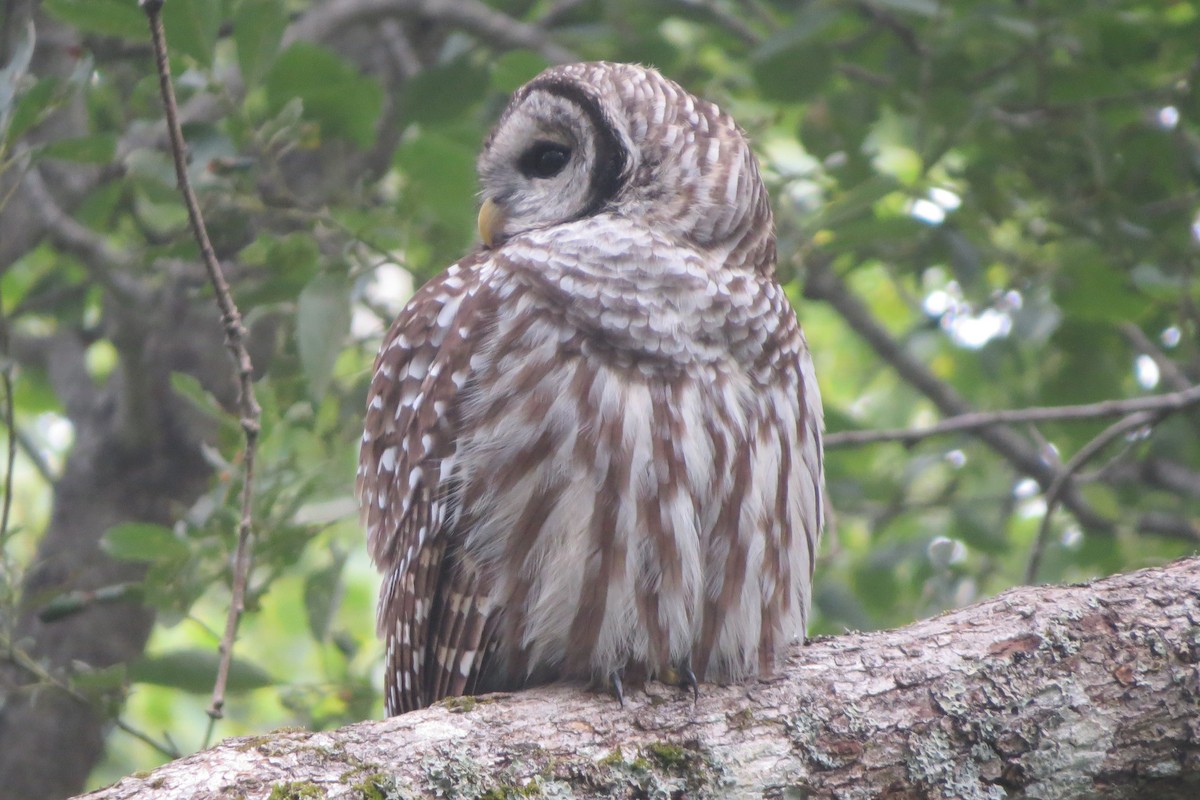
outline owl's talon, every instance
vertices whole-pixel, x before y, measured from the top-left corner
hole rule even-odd
[[[613,670],[609,675],[609,681],[612,689],[621,706],[624,707],[624,701],[622,680],[619,670]]]
[[[699,693],[699,684],[688,660],[675,669],[678,676],[678,686],[684,690],[691,689],[694,702],[698,701]]]

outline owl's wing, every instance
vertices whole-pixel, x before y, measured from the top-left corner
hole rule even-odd
[[[356,481],[372,558],[384,575],[378,611],[378,628],[387,641],[386,708],[391,715],[423,706],[445,693],[436,690],[445,680],[438,650],[448,646],[453,653],[464,648],[448,638],[469,636],[474,632],[455,627],[462,596],[453,583],[462,579],[454,568],[455,543],[447,541],[447,521],[453,517],[453,494],[448,489],[458,434],[460,393],[469,380],[471,356],[480,337],[487,334],[495,298],[480,277],[480,257],[461,261],[420,289],[394,322],[375,361]]]

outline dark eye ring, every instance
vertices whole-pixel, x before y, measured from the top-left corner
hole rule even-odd
[[[547,141],[537,141],[521,155],[518,161],[518,167],[521,173],[528,178],[543,179],[552,177],[560,173],[570,160],[571,150],[568,146],[559,143]]]

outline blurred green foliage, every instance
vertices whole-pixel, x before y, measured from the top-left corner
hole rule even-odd
[[[910,0],[491,1],[496,11],[532,25],[550,18],[546,38],[586,58],[646,62],[733,113],[755,143],[774,197],[783,275],[813,349],[831,431],[927,425],[940,417],[933,403],[882,359],[831,305],[804,299],[809,266],[833,270],[905,353],[978,410],[1124,399],[1177,387],[1122,328],[1132,324],[1187,381],[1199,377],[1196,271],[1200,225],[1200,10],[1193,2],[1088,0],[1072,3]],[[373,631],[374,573],[366,558],[352,491],[365,388],[375,348],[411,277],[417,286],[465,253],[475,236],[474,156],[507,93],[548,64],[545,55],[433,20],[406,20],[294,42],[284,32],[323,6],[298,0],[171,1],[165,13],[179,100],[214,97],[221,111],[188,124],[192,170],[222,258],[236,266],[234,291],[248,322],[270,340],[258,393],[264,422],[255,505],[256,561],[237,653],[242,664],[218,736],[291,725],[332,726],[379,714],[380,648]],[[974,435],[830,450],[826,464],[833,518],[817,571],[815,633],[897,625],[1019,584],[1045,507],[1041,490]],[[154,281],[156,260],[197,259],[166,154],[143,137],[124,150],[118,141],[161,120],[141,15],[112,0],[46,0],[44,10],[86,35],[71,78],[8,77],[14,90],[0,96],[1,154],[8,154],[51,108],[82,96],[89,134],[34,147],[30,158],[120,165],[123,179],[100,184],[74,216],[140,262],[139,280]],[[209,675],[228,596],[228,559],[236,527],[241,436],[238,423],[194,381],[179,375],[174,386],[218,422],[212,489],[171,528],[127,524],[108,533],[107,552],[151,565],[141,590],[160,620],[146,657],[114,680],[129,693],[115,708],[126,723],[188,751],[203,744]],[[1069,581],[1169,559],[1195,549],[1200,491],[1146,481],[1135,467],[1153,462],[1200,470],[1198,417],[1184,414],[1110,450],[1084,470],[1083,498],[1112,526],[1091,530],[1058,511],[1040,578]],[[88,325],[105,314],[103,291],[47,242],[16,262],[2,277],[4,309],[16,326]],[[1068,458],[1107,424],[1094,421],[1023,426],[1018,432],[1049,461]],[[3,544],[18,562],[43,518],[50,487],[25,465],[18,477],[18,530]],[[18,425],[48,425],[59,408],[45,375],[21,373],[15,396]],[[163,756],[118,732],[96,782],[155,764]],[[378,42],[405,35],[418,74],[381,64]],[[1155,532],[1145,521],[1156,514],[1178,523]]]

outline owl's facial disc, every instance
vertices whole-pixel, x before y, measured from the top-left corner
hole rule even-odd
[[[535,83],[515,98],[496,126],[480,157],[479,166],[484,206],[480,214],[480,234],[489,248],[521,233],[578,219],[595,213],[615,191],[623,159],[613,155],[618,148],[597,103],[578,84],[557,82]]]

